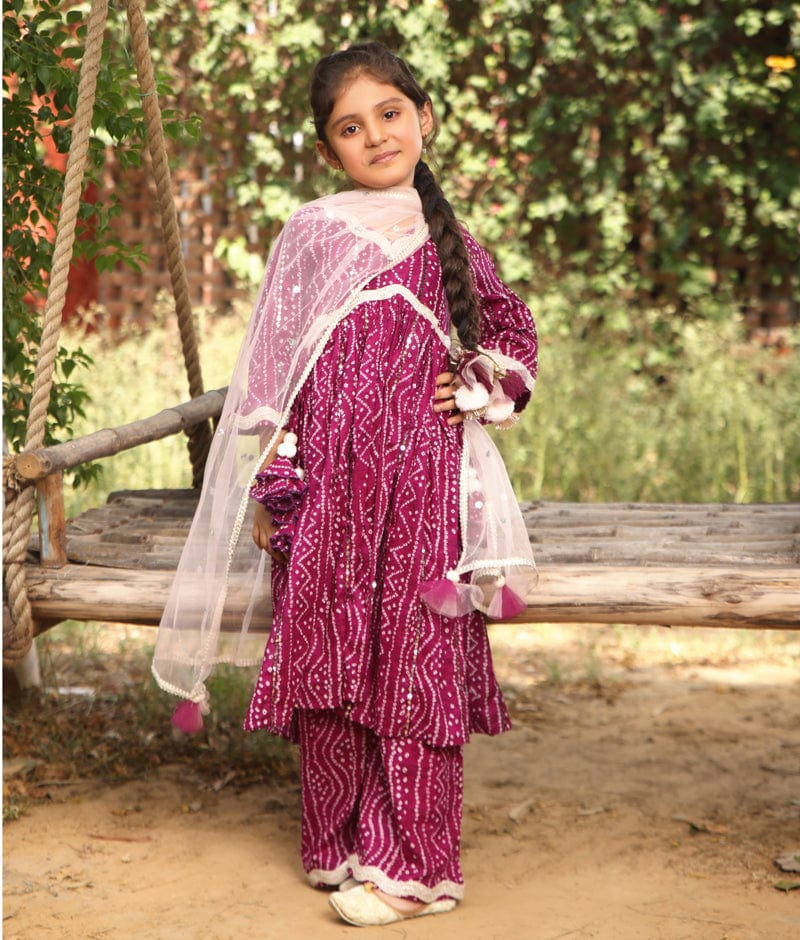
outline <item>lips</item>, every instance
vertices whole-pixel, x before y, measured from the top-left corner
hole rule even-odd
[[[390,161],[396,156],[398,155],[399,151],[390,151],[379,154],[371,160],[371,165],[380,164],[386,163]]]

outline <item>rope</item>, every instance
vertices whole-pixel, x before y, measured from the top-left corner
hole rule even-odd
[[[148,144],[152,162],[168,263],[179,326],[184,361],[188,379],[190,396],[195,399],[204,393],[196,333],[189,299],[188,284],[184,261],[159,104],[154,77],[142,0],[127,0],[128,21],[146,124]],[[211,429],[207,421],[187,431],[194,486],[200,485],[211,440]]]
[[[89,148],[93,109],[109,0],[93,0],[88,20],[86,45],[80,74],[77,104],[65,177],[64,196],[56,231],[51,271],[43,317],[43,328],[28,417],[24,451],[36,449],[43,444],[69,270],[75,237],[75,230]],[[4,467],[4,493],[6,500],[3,533],[5,584],[10,616],[4,619],[3,658],[7,666],[22,659],[32,644],[33,618],[26,590],[24,563],[33,515],[35,491],[29,486],[20,491],[10,483],[9,472]]]

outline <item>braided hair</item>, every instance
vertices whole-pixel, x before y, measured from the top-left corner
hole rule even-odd
[[[476,349],[480,337],[479,306],[474,287],[467,249],[460,226],[430,167],[421,158],[414,172],[414,185],[420,196],[424,216],[440,259],[443,284],[452,320],[463,349]],[[394,86],[420,109],[432,103],[430,97],[421,87],[405,62],[378,41],[354,44],[319,60],[312,74],[309,96],[317,138],[328,146],[325,128],[335,105],[336,98],[343,86],[361,74],[366,74],[377,81]],[[433,129],[426,143],[430,146],[440,127],[434,115]]]

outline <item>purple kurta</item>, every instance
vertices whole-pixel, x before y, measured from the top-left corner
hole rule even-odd
[[[444,339],[449,333],[449,315],[436,248],[430,240],[415,253],[368,284],[354,309],[336,328],[294,403],[290,427],[298,436],[298,455],[309,485],[298,520],[288,566],[273,564],[274,624],[245,725],[247,731],[261,728],[297,740],[294,710],[346,707],[352,719],[384,737],[409,737],[439,747],[463,744],[472,732],[498,733],[509,728],[508,714],[494,676],[483,614],[448,618],[431,611],[418,595],[420,583],[443,577],[459,557],[459,482],[463,431],[432,410],[436,376],[450,367]],[[529,309],[498,279],[488,255],[466,234],[482,316],[482,344],[514,358],[536,374],[536,337]]]

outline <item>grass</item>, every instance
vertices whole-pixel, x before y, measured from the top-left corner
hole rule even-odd
[[[241,727],[253,687],[254,671],[219,669],[209,686],[215,706],[202,733],[188,738],[173,730],[169,721],[177,700],[160,691],[149,673],[156,631],[148,628],[123,625],[67,621],[37,639],[42,672],[42,688],[25,691],[16,701],[7,701],[3,716],[5,765],[16,771],[4,780],[4,820],[19,818],[29,803],[48,798],[63,785],[92,781],[115,783],[145,778],[162,766],[179,764],[210,787],[224,782],[240,788],[268,778],[291,778],[295,772],[293,749],[286,741],[264,734],[246,734]]]
[[[800,379],[800,356],[743,344],[735,324],[701,323],[683,327],[683,355],[666,372],[655,375],[631,368],[630,351],[610,344],[602,348],[561,336],[542,336],[540,382],[531,403],[514,431],[498,440],[519,498],[585,501],[696,502],[779,502],[800,500],[800,424],[796,417]]]
[[[190,397],[181,354],[177,324],[167,301],[158,302],[152,323],[121,336],[96,333],[85,336],[71,335],[67,341],[82,346],[93,358],[95,366],[83,380],[92,398],[74,429],[75,437],[103,428],[114,427],[151,415]],[[103,503],[111,491],[132,488],[179,488],[191,486],[191,473],[185,435],[175,435],[98,462],[102,471],[100,479],[91,485],[91,504]],[[212,319],[201,309],[197,321],[204,385],[209,390],[227,385],[244,331],[249,310],[238,306],[229,316]],[[86,491],[65,492],[67,516],[75,515],[87,502]]]
[[[678,327],[681,355],[657,369],[644,369],[628,344],[610,334],[590,342],[550,328],[546,309],[540,322],[541,354],[540,380],[534,398],[513,432],[496,436],[519,498],[586,501],[773,502],[800,501],[800,423],[796,420],[800,367],[796,347],[764,348],[744,343],[735,321],[690,323]],[[74,434],[120,425],[188,398],[176,325],[161,303],[152,326],[122,339],[95,334],[79,340],[96,362],[86,382],[93,399]],[[182,487],[190,485],[189,461],[183,436],[174,436],[100,462],[104,472],[88,497],[83,491],[68,495],[68,514],[76,513],[85,502],[101,503],[113,489],[145,487]],[[227,385],[249,312],[244,304],[229,316],[214,319],[202,311],[198,321],[206,389]]]

